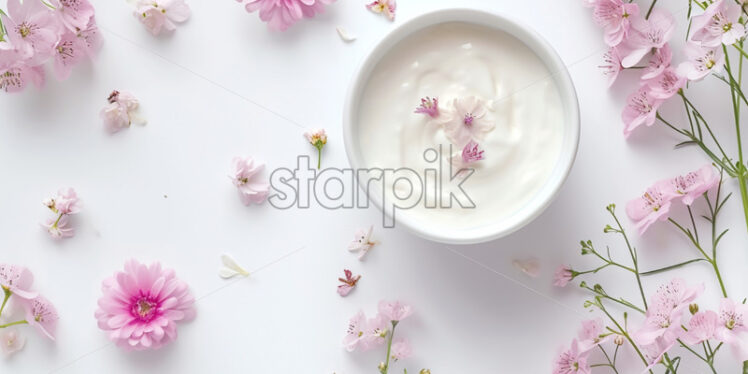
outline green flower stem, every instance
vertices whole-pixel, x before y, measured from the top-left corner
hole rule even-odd
[[[317,147],[318,153],[318,163],[317,168],[320,169],[321,167],[321,155],[322,149],[321,147]]]
[[[602,346],[598,344],[597,346],[602,352],[608,363],[607,364],[591,365],[594,366],[606,366],[610,367],[613,371],[614,373],[619,374],[618,370],[616,369],[615,362],[616,361],[612,360],[606,351]],[[616,351],[619,346],[617,344],[616,346]]]
[[[717,374],[717,372],[713,365],[713,363],[708,358],[704,357],[695,351],[687,345],[680,339],[677,339],[681,346],[697,357],[701,360],[705,362],[710,368],[713,374]]]
[[[735,124],[739,163],[737,169],[737,174],[741,196],[744,208],[744,216],[747,230],[748,228],[748,186],[746,182],[747,171],[745,165],[743,155],[740,124],[740,107],[734,84],[731,84],[731,98],[733,106],[733,111]],[[723,51],[725,54],[725,68],[732,80],[732,71],[727,47],[723,45]],[[744,56],[748,57],[740,46],[734,45],[737,50],[741,52],[741,61]]]
[[[4,309],[7,303],[7,302],[12,294],[12,292],[8,289],[4,287],[2,287],[2,288],[4,292],[4,298],[2,304],[1,306],[0,304],[0,316],[1,316]]]
[[[600,298],[597,298],[598,306],[603,313],[615,324],[622,336],[626,338],[634,349],[639,357],[640,357],[645,366],[648,366],[649,364],[639,348],[635,343],[629,334],[627,330],[623,328],[620,324],[606,309]],[[653,374],[653,370],[649,370],[649,374]]]
[[[627,235],[615,213],[615,205],[608,206],[608,210],[615,221],[618,227],[618,231],[623,237],[629,251],[634,267],[634,272],[639,289],[642,299],[645,311],[648,308],[646,298],[643,289],[640,275],[638,265],[638,256],[634,247],[632,247]]]
[[[389,367],[391,348],[394,336],[395,329],[398,323],[398,321],[391,321],[392,325],[392,329],[389,335],[389,337],[387,347],[386,359],[384,365],[384,367],[380,370],[382,374],[387,374],[389,369]]]
[[[645,19],[648,19],[652,12],[654,7],[657,2],[657,0],[653,0],[646,14]]]
[[[642,314],[646,314],[646,311],[642,309],[630,302],[622,298],[618,299],[612,297],[604,293],[599,292],[595,289],[591,288],[585,284],[580,286],[596,294],[599,297],[607,299],[632,309]]]
[[[2,325],[0,325],[0,329],[5,328],[16,325],[27,324],[29,323],[25,320],[19,320],[21,321],[17,321],[9,323]]]
[[[706,261],[708,262],[706,259],[702,258],[696,258],[698,259],[694,259],[673,265],[641,273],[642,276],[654,275],[655,274],[675,269],[696,262],[702,261]]]
[[[732,165],[719,157],[698,137],[697,137],[691,132],[676,127],[666,120],[657,112],[656,118],[664,124],[676,132],[688,138],[688,141],[680,144],[687,144],[689,143],[698,145],[702,150],[705,153],[711,158],[713,162],[728,172],[732,176],[737,176],[733,169]],[[708,130],[711,134],[711,130],[707,127]],[[698,118],[695,122],[699,123]]]

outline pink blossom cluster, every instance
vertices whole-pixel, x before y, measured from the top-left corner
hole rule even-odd
[[[605,330],[602,319],[584,320],[580,329],[577,338],[573,339],[569,347],[563,350],[556,358],[553,364],[553,374],[591,374],[591,368],[588,359],[591,350],[600,345],[612,340],[619,345],[623,343],[620,335],[613,334]]]
[[[324,7],[333,3],[336,0],[236,0],[245,5],[245,9],[250,13],[258,11],[260,19],[268,24],[269,29],[275,31],[285,31],[294,24],[304,18],[313,18],[316,14],[324,12]]]
[[[0,89],[9,92],[21,92],[30,82],[39,87],[43,86],[45,79],[44,63],[53,59],[54,71],[58,80],[66,80],[70,75],[73,67],[88,57],[93,57],[102,42],[94,15],[94,8],[88,0],[50,0],[46,2],[39,0],[7,0],[7,14],[0,12]]]
[[[69,226],[69,216],[79,213],[82,205],[77,195],[76,191],[72,188],[64,188],[59,190],[55,197],[45,199],[42,203],[55,214],[55,217],[47,219],[42,225],[47,231],[53,239],[60,239],[74,236],[75,232],[74,228]]]
[[[627,104],[623,111],[624,134],[627,138],[640,125],[651,126],[657,118],[657,111],[664,102],[679,92],[687,81],[698,81],[713,72],[720,72],[724,64],[722,45],[734,44],[745,36],[746,30],[738,21],[741,14],[741,7],[731,0],[717,0],[710,4],[703,13],[692,18],[691,34],[684,52],[688,60],[675,67],[672,63],[672,52],[668,43],[674,31],[675,23],[673,16],[665,10],[655,7],[646,15],[642,13],[636,3],[619,0],[585,0],[586,4],[593,8],[593,18],[604,30],[604,39],[609,48],[604,57],[604,63],[601,67],[612,85],[623,69],[643,67],[638,90],[627,97]],[[636,66],[646,56],[650,56],[645,66]]]
[[[650,187],[639,197],[628,202],[626,208],[627,214],[642,235],[654,222],[663,221],[668,219],[672,203],[679,200],[686,205],[691,205],[694,200],[720,183],[720,177],[716,174],[712,165],[708,164],[697,170],[680,176],[659,181]]]
[[[360,311],[353,316],[349,321],[347,333],[343,340],[343,346],[350,352],[357,350],[366,351],[382,346],[389,341],[391,345],[390,355],[393,360],[397,361],[411,356],[412,349],[408,340],[403,338],[393,339],[394,331],[398,323],[410,316],[413,312],[411,306],[398,301],[390,302],[384,300],[379,302],[378,307],[378,312],[373,318],[367,318],[364,312]]]
[[[54,341],[57,323],[59,318],[55,307],[47,299],[31,289],[34,277],[32,273],[26,268],[21,266],[0,263],[0,286],[4,294],[4,298],[0,308],[0,317],[2,317],[4,308],[10,301],[20,305],[24,312],[24,318],[17,321],[14,321],[0,325],[0,329],[5,329],[11,326],[22,325],[27,324],[33,326],[45,336]],[[19,339],[17,333],[5,334],[4,343],[10,343],[19,344]]]
[[[196,312],[194,306],[195,300],[185,282],[177,278],[174,270],[162,268],[158,261],[147,266],[133,259],[125,263],[124,271],[118,271],[111,277],[104,280],[102,284],[102,296],[98,301],[98,308],[95,313],[99,328],[107,333],[109,338],[118,346],[126,350],[144,350],[161,348],[177,338],[177,324],[194,319]]]
[[[187,21],[191,14],[191,10],[184,0],[161,0],[157,1],[151,0],[136,0],[133,14],[146,28],[152,35],[159,35],[163,30],[172,31],[176,29],[176,23],[181,23]]]

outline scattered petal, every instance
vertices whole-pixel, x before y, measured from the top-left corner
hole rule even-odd
[[[337,26],[336,29],[338,34],[343,41],[347,43],[355,41],[357,38],[357,36],[350,34],[341,26]]]
[[[223,266],[219,270],[219,275],[221,278],[228,279],[237,276],[249,277],[250,273],[237,263],[237,262],[231,255],[227,254],[222,254],[221,259]]]

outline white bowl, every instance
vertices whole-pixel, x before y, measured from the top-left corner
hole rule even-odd
[[[578,102],[575,89],[566,67],[551,45],[534,31],[507,17],[483,11],[467,9],[447,9],[436,11],[411,19],[392,31],[366,57],[357,72],[349,88],[344,110],[343,123],[343,131],[346,150],[352,169],[365,168],[359,145],[357,122],[358,109],[361,93],[365,89],[370,74],[379,61],[397,44],[407,37],[420,30],[439,24],[449,22],[460,22],[492,28],[510,34],[523,43],[542,60],[553,77],[560,94],[564,112],[564,124],[562,145],[559,158],[549,178],[536,195],[521,209],[509,217],[490,224],[468,229],[446,230],[442,227],[430,227],[427,222],[415,220],[403,212],[397,214],[396,225],[406,227],[421,237],[438,242],[453,244],[468,244],[490,241],[507,235],[521,228],[539,216],[551,203],[570,172],[577,152],[580,133],[580,126]],[[369,192],[369,199],[382,210],[382,195]]]

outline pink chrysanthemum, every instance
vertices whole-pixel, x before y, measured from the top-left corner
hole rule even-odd
[[[170,269],[162,269],[161,265],[157,262],[147,266],[134,259],[126,262],[124,272],[117,272],[102,283],[103,296],[98,301],[99,308],[95,313],[100,328],[108,333],[110,339],[126,350],[136,350],[157,349],[169,343],[177,338],[177,322],[191,320],[195,315],[194,298],[189,291],[187,284],[177,278],[174,271]]]
[[[284,31],[303,18],[311,18],[319,13],[323,13],[326,5],[332,4],[335,0],[236,0],[246,5],[244,6],[249,13],[259,11],[260,19],[268,24],[268,28],[275,31]]]

